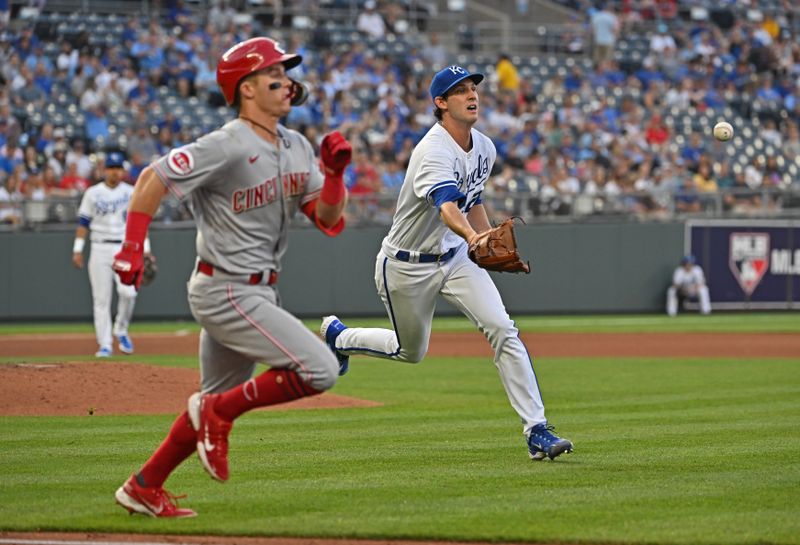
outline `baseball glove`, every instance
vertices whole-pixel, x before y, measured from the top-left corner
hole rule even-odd
[[[142,275],[141,285],[146,286],[153,282],[157,274],[158,270],[156,263],[156,258],[151,254],[145,254],[144,257],[144,263],[143,268],[141,273]]]
[[[530,267],[528,263],[522,261],[519,254],[514,233],[514,218],[509,218],[496,227],[479,234],[469,247],[469,258],[479,266],[490,271],[507,272],[530,272]]]

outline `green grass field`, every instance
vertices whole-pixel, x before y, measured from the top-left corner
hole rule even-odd
[[[159,444],[175,416],[0,417],[0,530],[39,530],[428,539],[485,541],[679,544],[800,544],[800,354],[794,359],[714,359],[680,360],[653,358],[603,359],[537,358],[536,367],[550,419],[560,434],[574,441],[576,451],[553,462],[529,462],[517,417],[509,406],[492,363],[485,359],[428,358],[417,366],[354,357],[350,373],[339,381],[333,393],[380,401],[383,407],[365,409],[253,412],[237,421],[231,439],[231,480],[223,485],[209,479],[193,456],[167,482],[167,488],[190,496],[181,503],[198,511],[198,518],[172,521],[127,516],[113,501],[113,491]],[[540,331],[705,331],[800,332],[800,316],[789,314],[729,315],[707,317],[683,316],[672,320],[655,316],[550,317],[518,319],[521,329]],[[0,326],[0,333],[91,331],[90,326],[52,325]],[[195,368],[195,357],[136,356],[137,361]],[[137,324],[134,332],[195,328],[187,324]],[[436,330],[468,330],[465,320],[437,320]]]

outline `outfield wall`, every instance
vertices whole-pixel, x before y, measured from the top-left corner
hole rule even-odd
[[[531,275],[493,274],[511,314],[550,313],[659,312],[663,311],[665,289],[683,252],[684,232],[683,223],[642,223],[623,222],[594,224],[542,224],[519,226],[518,233],[521,254],[532,261]],[[312,229],[296,229],[290,233],[290,246],[279,283],[280,292],[285,307],[296,314],[311,317],[333,312],[342,315],[384,315],[384,310],[373,285],[375,257],[386,227],[347,229],[333,240]],[[91,320],[91,298],[87,270],[77,270],[71,265],[72,231],[0,233],[0,320]],[[194,229],[153,229],[151,233],[152,248],[158,259],[159,275],[154,284],[142,289],[134,316],[145,319],[192,318],[186,300],[186,281],[194,262]],[[443,301],[439,304],[439,314],[456,314],[455,310]]]

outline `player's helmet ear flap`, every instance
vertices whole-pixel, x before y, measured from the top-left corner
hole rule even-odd
[[[300,64],[303,58],[299,55],[286,53],[274,40],[264,37],[257,37],[239,43],[224,53],[218,62],[216,73],[217,82],[228,105],[234,104],[237,86],[245,76],[278,63],[282,63],[287,71]]]

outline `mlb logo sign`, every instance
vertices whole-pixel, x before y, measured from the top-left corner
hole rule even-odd
[[[729,258],[729,266],[734,276],[745,293],[750,296],[761,281],[768,269],[770,248],[770,237],[768,233],[731,233],[730,237]]]

